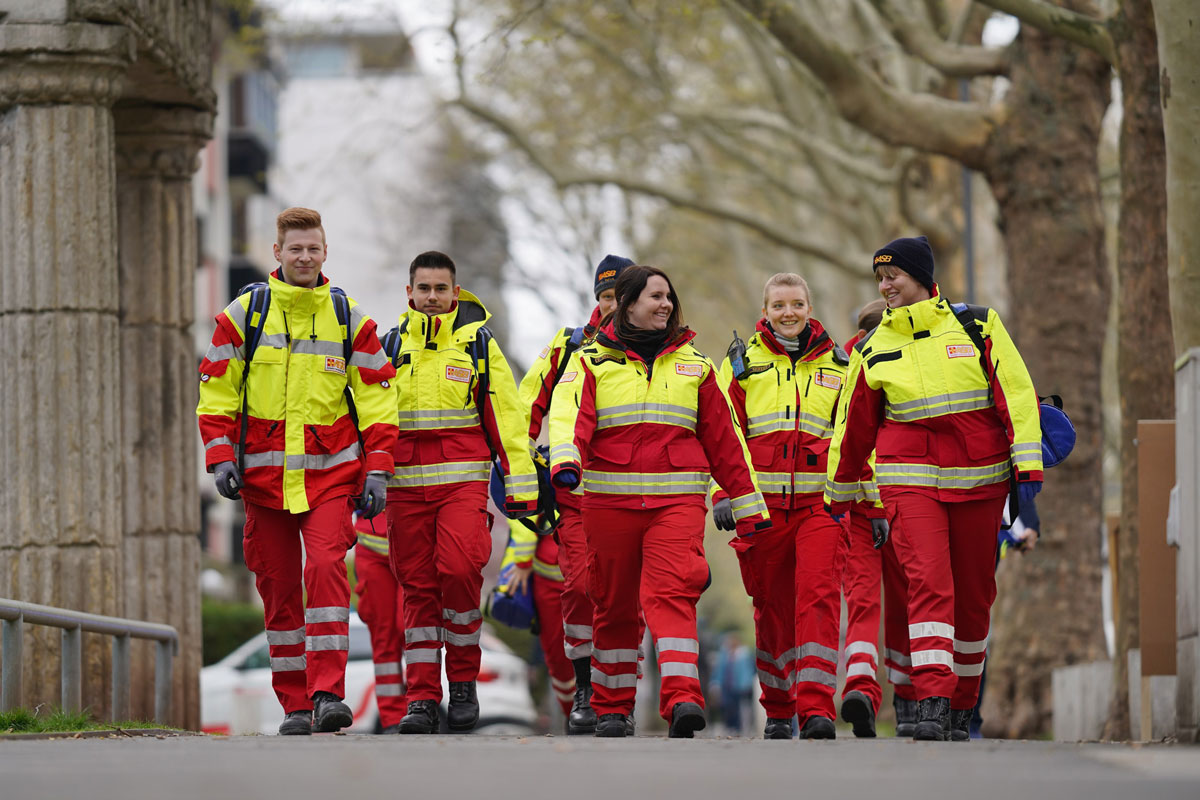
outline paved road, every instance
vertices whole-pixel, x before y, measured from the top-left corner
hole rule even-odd
[[[643,797],[686,800],[839,800],[862,797],[931,800],[1031,800],[1200,798],[1200,746],[1141,746],[1024,742],[920,743],[891,739],[815,742],[712,739],[673,741],[650,736],[617,741],[558,737],[392,737],[324,735],[305,739],[270,737],[199,737],[32,741],[0,741],[0,799],[69,798],[108,800],[219,798],[370,800],[460,798],[542,800],[631,800]]]

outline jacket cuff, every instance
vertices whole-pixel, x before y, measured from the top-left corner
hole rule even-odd
[[[824,504],[824,508],[826,512],[832,515],[843,515],[850,511],[851,503],[846,501],[830,502],[826,497]]]
[[[377,451],[369,453],[366,458],[366,470],[368,473],[373,472],[381,472],[391,475],[394,471],[395,463],[391,450],[387,451]]]
[[[886,519],[886,512],[885,508],[877,506],[872,503],[859,502],[854,505],[852,513],[860,515],[868,519]]]
[[[207,450],[205,455],[206,459],[206,468],[208,472],[212,473],[216,465],[225,462],[237,462],[236,454],[232,445],[222,444],[213,447]]]
[[[761,515],[757,515],[737,521],[735,530],[738,536],[748,536],[772,528],[772,520],[763,518]]]
[[[1019,471],[1017,474],[1017,483],[1036,482],[1044,482],[1043,471],[1038,470],[1036,471]]]
[[[552,467],[551,472],[551,479],[554,484],[563,488],[572,489],[576,486],[567,486],[559,482],[558,478],[562,473],[567,472],[572,473],[576,476],[577,480],[575,485],[578,485],[581,472],[580,466],[578,462],[571,461],[558,464]]]

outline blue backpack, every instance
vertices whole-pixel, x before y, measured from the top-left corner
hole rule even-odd
[[[507,626],[515,629],[532,630],[536,620],[536,612],[532,596],[532,583],[527,583],[523,591],[510,595],[505,591],[511,579],[514,565],[510,564],[500,571],[496,588],[491,592],[486,610],[490,617]]]

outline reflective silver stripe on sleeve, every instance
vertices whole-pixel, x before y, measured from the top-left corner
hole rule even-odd
[[[405,630],[405,640],[406,644],[412,644],[418,642],[442,642],[443,632],[442,627],[427,626],[410,628]]]
[[[984,662],[973,664],[965,664],[955,661],[953,664],[954,673],[958,676],[967,677],[978,677],[984,672]]]
[[[885,657],[899,666],[904,667],[911,667],[911,658],[908,656],[898,651],[891,649],[885,649]]]
[[[331,606],[333,607],[314,607],[306,609],[305,614],[305,624],[335,622],[348,622],[349,618],[349,607]]]
[[[296,354],[342,357],[344,356],[344,346],[342,342],[334,342],[323,340],[314,340],[306,338],[297,338],[291,345],[291,353]]]
[[[835,675],[816,668],[805,668],[795,673],[795,679],[796,683],[815,683],[830,687],[836,687],[837,680]]]
[[[280,467],[284,466],[286,455],[285,451],[269,451],[257,453],[247,453],[244,455],[243,464],[246,469],[261,467]]]
[[[511,475],[505,476],[503,480],[506,494],[509,496],[514,496],[521,493],[534,492],[538,491],[538,481],[536,473],[534,474],[527,474]]]
[[[206,352],[205,357],[208,361],[216,363],[221,361],[232,360],[242,361],[243,359],[241,348],[231,343],[219,346],[210,345]]]
[[[275,630],[266,630],[266,637],[269,645],[276,646],[302,644],[305,642],[305,628],[301,628],[283,631]]]
[[[937,649],[930,649],[926,650],[914,650],[912,654],[913,667],[933,665],[943,665],[948,667],[952,666],[953,661],[951,653],[945,650]]]
[[[694,654],[699,652],[699,644],[698,640],[687,638],[667,637],[663,637],[656,640],[655,644],[658,653],[662,653],[665,651],[674,651]]]
[[[847,666],[846,673],[847,677],[874,677],[876,674],[876,669],[871,663],[863,662],[858,662]]]
[[[408,664],[428,663],[437,664],[441,664],[442,650],[439,648],[421,648],[417,649],[406,650],[405,655],[405,659]]]
[[[550,462],[557,463],[564,460],[577,462],[581,460],[580,452],[574,444],[559,444],[553,446],[550,450]]]
[[[270,665],[272,672],[302,671],[306,670],[307,661],[304,655],[298,656],[276,657],[270,657]]]
[[[221,436],[222,437],[217,437],[211,440],[204,445],[206,451],[215,447],[222,446],[233,446],[233,444],[229,437]]]
[[[731,506],[735,520],[739,521],[758,514],[766,514],[766,505],[761,493],[757,493],[736,497],[731,500]]]
[[[635,649],[616,649],[606,650],[594,648],[593,653],[593,657],[597,662],[609,664],[620,663],[636,663],[638,658],[638,651]]]
[[[371,354],[358,351],[353,351],[350,361],[350,365],[361,369],[380,370],[388,363],[388,359],[385,353],[381,349],[375,353]]]
[[[401,674],[401,662],[380,662],[374,664],[374,674],[378,677]]]
[[[590,640],[593,635],[593,630],[592,626],[564,623],[564,635],[573,638]]]
[[[763,686],[772,688],[786,692],[790,690],[795,682],[795,673],[791,674],[788,678],[780,678],[764,670],[759,669],[758,676],[760,682]]]
[[[564,644],[564,651],[567,658],[573,660],[579,658],[590,658],[593,653],[593,647],[592,642],[589,641],[576,645]]]
[[[317,635],[306,637],[306,650],[310,652],[323,651],[341,651],[348,650],[349,641],[349,637],[345,635]]]
[[[911,623],[908,627],[910,640],[919,638],[930,637],[939,637],[949,639],[954,639],[954,627],[948,623],[930,621],[926,622]]]
[[[869,655],[873,661],[878,659],[878,653],[876,645],[867,641],[857,641],[847,644],[844,653],[848,658],[855,655],[864,654]]]
[[[826,482],[825,491],[831,499],[837,502],[846,502],[853,501],[858,492],[859,482],[848,483],[836,482],[830,480]]]
[[[448,630],[444,632],[444,641],[449,645],[462,647],[479,645],[481,636],[481,630],[466,634],[456,633]]]
[[[336,453],[328,454],[287,455],[287,470],[325,470],[346,463],[353,462],[359,460],[360,448],[357,441]]]
[[[954,649],[957,653],[964,654],[975,654],[985,652],[987,648],[988,638],[976,641],[962,641],[954,638],[953,645]]]
[[[760,649],[756,649],[756,656],[757,660],[774,665],[778,669],[782,671],[796,660],[796,655],[799,648],[793,647],[782,654],[777,658]]]
[[[887,676],[889,681],[894,685],[911,685],[911,680],[907,673],[890,667],[887,670]]]
[[[699,678],[698,666],[695,664],[679,662],[665,662],[659,664],[659,670],[660,676],[664,678],[671,677],[682,677],[695,679]]]
[[[376,696],[381,697],[397,697],[404,695],[404,686],[400,683],[391,683],[383,684],[377,683],[375,689]]]
[[[815,642],[809,642],[802,645],[798,648],[797,660],[801,660],[808,657],[815,657],[836,665],[838,659],[837,650],[820,644]]]
[[[462,612],[447,608],[443,608],[442,613],[443,619],[459,625],[468,625],[472,622],[482,619],[482,612],[478,609],[473,609]]]
[[[595,668],[591,669],[591,680],[594,685],[600,685],[612,689],[636,687],[637,681],[637,675],[633,673],[613,675],[609,675]]]

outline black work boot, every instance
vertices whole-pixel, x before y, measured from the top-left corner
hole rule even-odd
[[[792,719],[775,718],[767,717],[764,733],[764,739],[792,739]]]
[[[870,699],[864,693],[857,691],[850,691],[843,699],[841,710],[841,717],[844,721],[852,724],[855,737],[860,738],[876,738],[875,718],[876,714]]]
[[[970,741],[970,722],[973,715],[974,709],[952,709],[950,713],[950,740],[960,742]]]
[[[437,732],[439,725],[439,714],[437,701],[429,699],[409,701],[407,712],[398,725],[398,733],[403,734],[431,734]]]
[[[313,715],[311,710],[300,710],[287,713],[284,720],[279,727],[278,731],[279,735],[311,735]]]
[[[353,715],[348,706],[334,694],[327,692],[316,692],[313,696],[314,709],[313,714],[313,722],[316,729],[320,732],[334,732],[353,724]]]
[[[807,718],[799,733],[799,739],[829,739],[831,740],[836,738],[836,730],[833,721],[827,717],[814,715]]]
[[[479,706],[477,697],[475,680],[449,683],[449,698],[447,719],[448,727],[451,732],[468,732],[474,729],[479,717]]]
[[[591,735],[595,733],[598,720],[595,712],[590,705],[593,693],[590,676],[590,657],[572,659],[576,681],[576,689],[573,704],[567,720],[567,735]]]
[[[908,738],[913,736],[918,718],[919,711],[917,701],[895,697],[893,702],[896,719],[896,736]]]
[[[608,738],[625,738],[627,734],[626,731],[626,715],[619,713],[607,713],[599,716],[597,724],[595,729],[594,736]]]
[[[916,725],[913,736],[914,740],[927,741],[938,741],[945,740],[949,728],[950,708],[950,701],[948,697],[934,697],[921,699],[918,703],[919,709],[919,720]]]
[[[635,736],[636,729],[634,715],[632,712],[625,716],[625,722],[626,736],[631,737]]]
[[[676,703],[672,710],[672,717],[669,729],[669,738],[693,738],[695,731],[703,730],[706,726],[706,720],[702,709],[698,704],[689,702]]]

